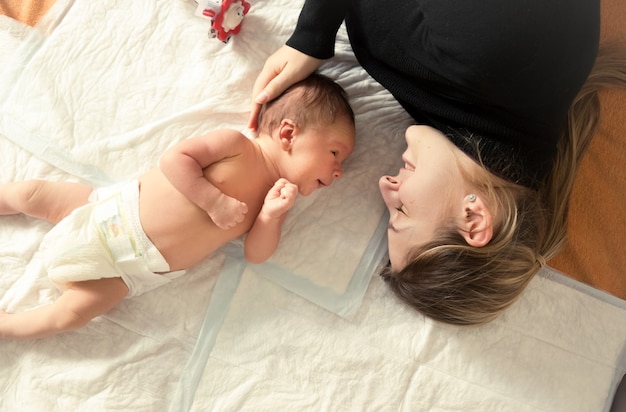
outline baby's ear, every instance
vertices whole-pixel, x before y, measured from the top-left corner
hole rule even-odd
[[[290,151],[292,147],[295,134],[296,127],[295,123],[290,119],[283,119],[280,124],[278,132],[278,135],[282,149],[286,151]]]

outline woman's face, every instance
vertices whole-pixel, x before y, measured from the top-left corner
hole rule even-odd
[[[405,267],[408,252],[416,246],[424,244],[432,239],[437,229],[456,214],[458,210],[463,208],[464,182],[459,166],[461,151],[440,132],[428,126],[410,126],[406,132],[407,149],[402,156],[405,165],[395,177],[383,176],[379,182],[380,191],[390,214],[388,233],[389,256],[393,270],[398,271]]]

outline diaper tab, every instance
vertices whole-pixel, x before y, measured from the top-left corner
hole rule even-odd
[[[118,194],[100,203],[94,210],[94,216],[99,233],[102,238],[104,246],[106,245],[113,260],[125,273],[141,273],[147,271],[146,265],[141,259],[142,256],[141,251],[137,250],[134,238],[132,236],[132,231],[120,210],[119,204],[120,198]]]

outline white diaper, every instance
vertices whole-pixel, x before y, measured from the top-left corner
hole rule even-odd
[[[126,184],[94,190],[90,199],[90,203],[75,210],[52,229],[44,238],[44,262],[47,268],[49,277],[58,288],[64,289],[69,282],[91,280],[103,278],[121,277],[129,289],[128,297],[137,296],[167,283],[172,279],[182,275],[184,271],[169,272],[169,265],[144,232],[139,221],[139,188],[137,180]]]

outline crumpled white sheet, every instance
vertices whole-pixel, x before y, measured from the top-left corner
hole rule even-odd
[[[549,269],[533,280],[520,301],[495,322],[476,328],[462,328],[440,324],[423,317],[394,300],[380,277],[373,278],[363,303],[352,320],[341,319],[278,287],[250,270],[245,270],[200,382],[191,411],[219,410],[224,411],[289,410],[378,411],[608,411],[608,394],[614,390],[614,377],[623,374],[626,366],[624,306],[617,306],[551,279],[563,276]]]
[[[473,330],[447,327],[429,321],[399,305],[376,276],[361,304],[362,295],[381,257],[379,227],[384,209],[377,188],[377,176],[395,172],[404,146],[402,136],[410,120],[394,99],[357,66],[343,30],[338,37],[337,55],[321,69],[347,89],[357,116],[358,147],[346,165],[345,177],[331,187],[299,201],[287,221],[281,247],[267,265],[244,266],[221,250],[169,285],[123,303],[82,330],[39,341],[0,343],[0,410],[185,410],[383,410],[602,410],[618,376],[626,371],[624,308],[601,294],[589,294],[540,276],[518,304],[494,324]],[[252,84],[266,57],[284,43],[294,25],[303,0],[253,1],[240,33],[226,45],[207,38],[207,21],[193,16],[195,5],[190,1],[59,0],[36,30],[0,24],[0,163],[0,181],[40,178],[87,181],[97,185],[131,179],[154,164],[169,144],[217,127],[245,128]],[[50,225],[21,216],[0,218],[0,308],[18,311],[51,301],[58,295],[42,271],[38,244]],[[225,251],[237,256],[237,242]]]

